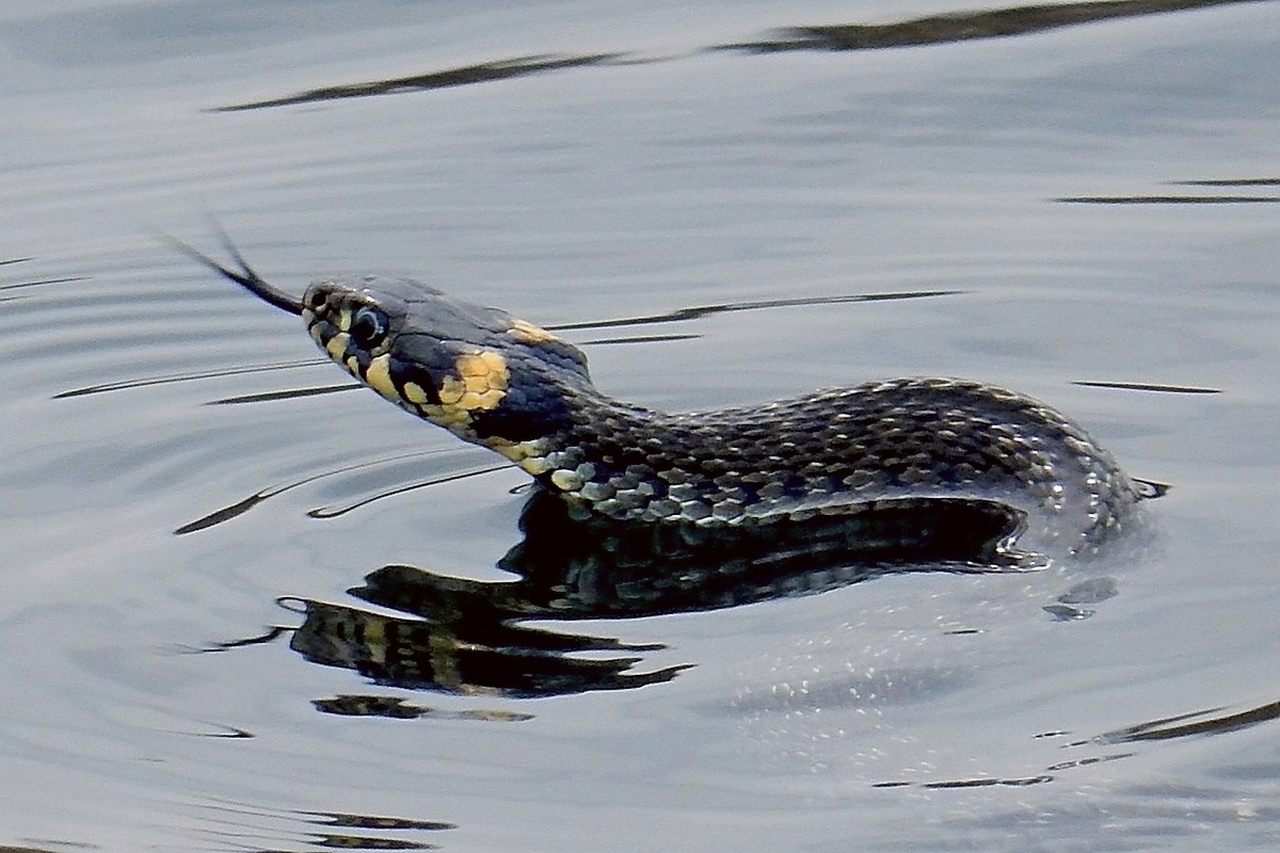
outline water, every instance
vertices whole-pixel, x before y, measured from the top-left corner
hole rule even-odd
[[[315,850],[337,845],[466,850],[968,850],[1271,849],[1280,834],[1275,560],[1278,453],[1276,248],[1277,6],[1267,1],[1157,14],[925,46],[819,51],[776,29],[813,24],[888,24],[874,38],[899,41],[913,19],[967,8],[903,2],[864,4],[615,4],[93,3],[70,0],[0,10],[3,154],[0,296],[5,310],[3,567],[0,843],[28,850]],[[753,301],[945,289],[952,296],[718,312],[685,322],[566,331],[576,341],[664,335],[665,341],[588,345],[595,380],[616,397],[679,410],[758,401],[885,375],[960,374],[1019,388],[1076,416],[1135,474],[1175,485],[1150,511],[1149,529],[1093,563],[1011,575],[910,574],[711,612],[521,624],[530,643],[589,637],[595,648],[560,659],[576,675],[593,659],[642,681],[552,696],[388,684],[290,649],[305,610],[406,618],[348,593],[381,567],[407,563],[464,586],[506,579],[495,563],[517,542],[522,476],[509,469],[452,480],[494,462],[361,391],[208,404],[342,383],[291,319],[250,299],[156,239],[163,231],[217,252],[213,213],[263,275],[297,293],[311,277],[334,272],[408,273],[548,325]],[[431,89],[232,111],[217,108],[423,75]],[[266,498],[207,527],[192,523],[266,490]],[[1079,381],[1174,386],[1183,392],[1088,386]],[[493,80],[465,84],[450,69],[479,67]],[[427,479],[444,482],[370,501]]]

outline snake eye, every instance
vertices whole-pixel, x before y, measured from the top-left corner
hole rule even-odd
[[[327,296],[322,290],[312,290],[307,297],[308,307],[314,312],[318,312],[327,304]]]
[[[384,340],[388,330],[388,323],[386,315],[379,309],[369,306],[363,306],[356,311],[350,324],[349,333],[351,340],[364,349],[373,349]]]

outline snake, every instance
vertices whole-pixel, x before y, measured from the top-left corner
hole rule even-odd
[[[725,528],[815,517],[851,515],[893,503],[965,499],[996,501],[1026,515],[1043,545],[1074,554],[1091,551],[1121,528],[1139,500],[1156,495],[1158,484],[1132,478],[1079,424],[1042,401],[968,378],[912,377],[881,380],[754,405],[675,414],[617,400],[595,387],[583,350],[549,331],[500,309],[471,304],[417,279],[374,276],[317,279],[299,298],[265,281],[227,240],[235,269],[174,240],[180,249],[274,307],[300,317],[318,348],[359,382],[401,408],[513,462],[582,517],[643,524],[681,523]]]

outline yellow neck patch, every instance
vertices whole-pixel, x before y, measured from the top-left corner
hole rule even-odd
[[[385,398],[393,402],[399,402],[400,395],[390,377],[389,370],[390,355],[385,354],[371,360],[363,378],[366,384]]]
[[[505,358],[496,352],[487,350],[476,353],[462,354],[455,363],[456,376],[451,375],[444,378],[439,389],[439,400],[444,407],[457,407],[467,411],[490,410],[496,408],[506,394],[510,377]]]
[[[506,394],[510,377],[505,358],[496,352],[486,351],[462,354],[455,362],[455,374],[446,375],[436,390],[440,404],[429,403],[426,390],[415,383],[406,383],[403,390],[397,388],[389,375],[390,355],[384,354],[371,360],[362,376],[353,356],[346,364],[349,371],[386,399],[401,404],[408,403],[433,422],[470,438],[470,413],[478,411],[491,410],[497,407]]]

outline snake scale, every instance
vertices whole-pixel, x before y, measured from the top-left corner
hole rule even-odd
[[[706,527],[761,524],[776,520],[854,514],[887,502],[961,498],[998,501],[1026,514],[1041,542],[1070,553],[1088,550],[1118,528],[1136,501],[1152,494],[1148,484],[1125,475],[1113,457],[1069,417],[1029,397],[976,381],[942,378],[906,378],[872,382],[759,405],[690,413],[668,413],[614,400],[594,387],[582,350],[547,331],[501,310],[471,305],[417,280],[375,277],[318,280],[298,299],[263,280],[228,242],[238,270],[224,266],[184,244],[181,249],[277,308],[300,316],[316,344],[353,377],[402,408],[511,460],[584,517],[640,522],[684,522]]]

